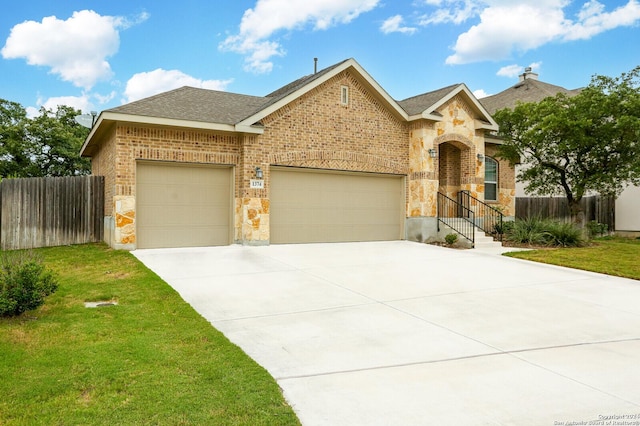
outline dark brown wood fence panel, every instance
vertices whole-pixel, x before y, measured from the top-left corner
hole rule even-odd
[[[562,197],[516,197],[516,218],[521,219],[533,217],[548,218],[567,222],[571,220],[571,216],[566,198]],[[581,201],[581,205],[584,210],[586,222],[592,221],[607,224],[610,231],[615,230],[615,198],[603,196],[590,196],[584,197]]]
[[[103,176],[79,176],[75,177],[7,179],[0,181],[0,248],[6,250],[77,244],[102,241],[103,236],[104,180]]]

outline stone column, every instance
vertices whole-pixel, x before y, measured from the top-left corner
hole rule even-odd
[[[437,220],[438,164],[437,147],[433,145],[433,136],[434,132],[433,125],[424,120],[413,125],[410,131],[409,174],[409,199],[407,217],[406,236],[408,240],[417,241],[427,241],[435,237],[437,230]],[[430,150],[435,150],[437,156],[431,157]]]

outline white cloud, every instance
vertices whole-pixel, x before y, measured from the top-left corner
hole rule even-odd
[[[386,34],[397,32],[403,33],[410,34],[414,33],[417,29],[413,27],[402,26],[403,21],[403,17],[400,15],[396,15],[391,17],[384,21],[380,28],[383,33]]]
[[[95,108],[90,99],[91,95],[84,93],[80,96],[66,96],[52,97],[45,100],[39,97],[36,103],[37,106],[29,106],[25,108],[28,117],[32,118],[40,116],[40,112],[43,107],[47,110],[56,112],[59,106],[68,106],[81,111],[84,113],[88,113]]]
[[[135,74],[128,80],[125,90],[125,98],[123,102],[130,102],[160,93],[185,86],[209,89],[214,90],[224,90],[234,80],[203,80],[195,78],[177,70],[165,70],[160,68],[149,72],[143,72]]]
[[[93,93],[92,96],[97,100],[99,104],[105,104],[109,102],[114,99],[117,95],[116,91],[113,91],[106,95],[102,95],[97,93]]]
[[[525,68],[521,66],[516,64],[512,64],[512,65],[505,66],[499,69],[497,73],[495,74],[498,76],[507,77],[511,78],[516,77],[520,74],[521,74],[524,69]]]
[[[474,96],[478,99],[480,99],[489,96],[489,94],[482,89],[479,89],[472,92]]]
[[[26,114],[28,118],[32,119],[40,115],[40,109],[32,106],[30,106],[25,108]]]
[[[561,7],[542,7],[538,4],[533,5],[522,3],[503,6],[494,6],[486,8],[480,15],[481,21],[478,25],[472,26],[467,32],[460,35],[454,47],[455,53],[446,59],[447,64],[461,64],[489,60],[497,60],[507,58],[514,50],[525,51],[536,48],[555,39],[564,32],[567,24]]]
[[[515,52],[522,52],[534,49],[550,42],[563,42],[572,40],[587,39],[606,31],[619,27],[637,24],[640,20],[640,5],[637,0],[628,0],[626,4],[608,12],[603,4],[595,0],[586,1],[574,18],[565,16],[565,10],[572,1],[563,0],[424,0],[424,4],[437,9],[421,18],[420,25],[427,25],[448,23],[461,24],[473,18],[479,18],[479,22],[460,34],[453,49],[454,53],[445,60],[449,64],[461,64],[489,60],[501,60],[507,58]]]
[[[90,101],[90,97],[88,94],[84,94],[80,96],[68,96],[52,97],[43,102],[41,100],[38,104],[39,106],[44,107],[49,110],[56,111],[58,108],[58,106],[69,106],[88,114],[94,107],[93,103]]]
[[[240,24],[239,34],[228,36],[219,46],[220,50],[233,52],[245,55],[245,70],[257,73],[266,73],[271,71],[273,66],[271,59],[276,56],[285,56],[285,51],[279,42],[270,40],[275,34],[283,30],[290,31],[302,28],[310,25],[315,30],[325,30],[335,25],[349,23],[361,14],[369,11],[378,6],[380,0],[309,0],[293,2],[289,0],[257,0],[255,7],[245,11]]]
[[[630,0],[626,5],[619,7],[611,12],[605,12],[604,5],[595,0],[584,4],[578,16],[578,21],[570,26],[563,36],[563,40],[571,40],[588,39],[603,32],[622,26],[630,26],[636,24],[640,19],[640,3],[636,0]]]
[[[542,62],[533,62],[535,63],[531,63],[529,66],[533,72],[539,72],[539,71],[542,66]]]
[[[510,65],[500,68],[496,74],[498,76],[512,78],[519,77],[525,70],[525,68],[531,68],[531,72],[538,72],[542,65],[542,62],[534,62],[527,67],[515,64]]]
[[[431,13],[421,17],[419,24],[424,25],[448,23],[460,24],[478,15],[482,11],[483,2],[476,0],[434,0],[424,2],[428,5],[435,6],[439,8]]]
[[[114,99],[118,95],[114,90],[107,95],[103,95],[96,93],[83,92],[81,96],[65,96],[51,97],[45,100],[39,97],[36,103],[37,107],[32,106],[26,107],[27,115],[31,118],[40,115],[40,108],[43,107],[48,110],[55,111],[62,105],[69,106],[81,111],[83,113],[88,113],[100,108],[96,108],[97,105],[103,105]]]
[[[5,59],[23,58],[31,65],[49,67],[51,73],[58,75],[64,80],[87,90],[94,86],[97,81],[109,79],[113,74],[107,59],[119,50],[119,29],[124,29],[148,19],[148,14],[142,14],[132,20],[121,17],[103,16],[91,10],[75,11],[72,16],[66,20],[61,20],[54,16],[44,17],[41,22],[27,21],[14,26],[1,52]]]

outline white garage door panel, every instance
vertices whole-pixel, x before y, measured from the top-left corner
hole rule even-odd
[[[137,186],[136,190],[137,216],[137,232],[138,248],[180,247],[225,245],[230,243],[231,211],[231,193],[232,173],[231,168],[201,167],[192,165],[181,165],[162,163],[138,163],[137,168]]]
[[[296,169],[273,168],[271,172],[271,203],[270,218],[272,243],[325,242],[390,240],[401,239],[403,234],[404,208],[404,180],[399,176],[315,171]]]

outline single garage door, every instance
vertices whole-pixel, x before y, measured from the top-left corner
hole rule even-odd
[[[343,242],[397,240],[403,238],[404,207],[405,199],[404,179],[400,176],[315,170],[311,169],[279,168],[271,167],[270,207],[270,243]]]
[[[137,166],[136,208],[137,248],[185,247],[226,245],[231,243],[231,207],[232,169],[228,167],[219,167],[143,162],[139,162]]]

